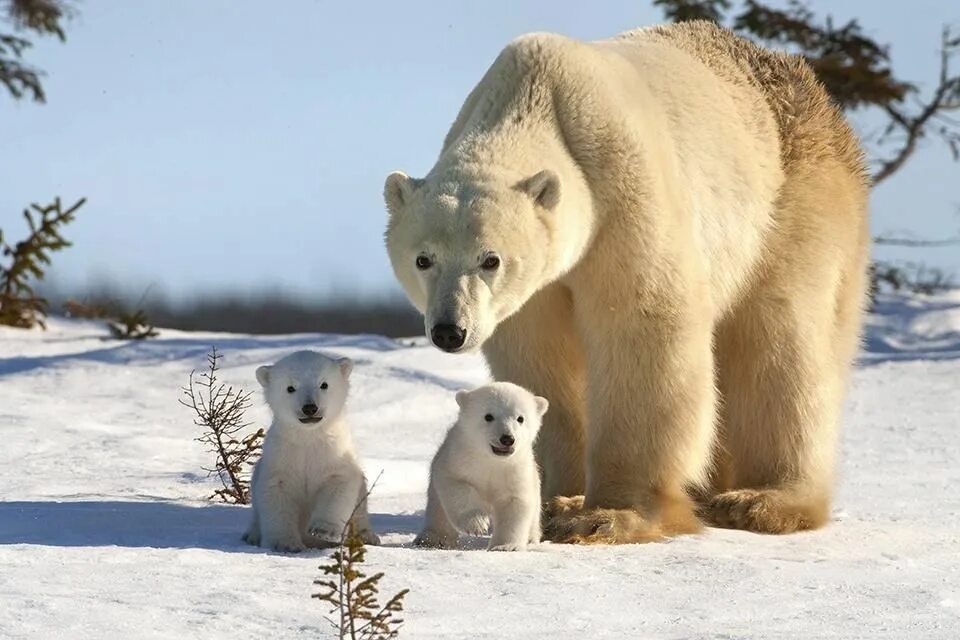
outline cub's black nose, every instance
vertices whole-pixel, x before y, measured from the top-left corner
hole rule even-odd
[[[434,344],[445,351],[452,352],[461,348],[465,342],[466,334],[466,330],[451,324],[437,324],[432,328],[431,337]]]
[[[302,406],[301,410],[304,415],[311,416],[315,415],[317,413],[318,409],[317,405],[313,404],[306,404]]]
[[[515,440],[513,436],[507,435],[502,435],[499,440],[500,444],[506,447],[514,446]]]

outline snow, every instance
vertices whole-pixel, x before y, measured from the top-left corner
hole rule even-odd
[[[960,638],[960,291],[927,297],[883,296],[870,319],[865,350],[855,371],[845,413],[840,474],[832,522],[822,531],[779,537],[711,529],[703,534],[651,545],[586,548],[544,544],[525,554],[487,554],[480,539],[468,540],[461,551],[427,551],[408,547],[421,523],[429,460],[457,410],[452,391],[485,382],[488,372],[479,356],[448,356],[416,340],[399,342],[372,336],[293,335],[268,337],[163,331],[158,339],[139,343],[110,342],[99,324],[52,319],[48,332],[0,328],[0,638],[116,638],[333,637],[322,604],[309,598],[325,552],[278,555],[241,543],[249,508],[208,503],[214,484],[200,468],[210,463],[187,410],[176,401],[191,369],[202,369],[211,343],[224,353],[223,381],[255,391],[254,369],[300,347],[318,349],[357,360],[350,408],[355,438],[369,477],[384,473],[371,498],[373,522],[385,545],[368,551],[368,569],[385,572],[383,593],[409,588],[402,638],[592,637],[723,638],[797,637]],[[248,417],[263,425],[269,416],[258,395]]]

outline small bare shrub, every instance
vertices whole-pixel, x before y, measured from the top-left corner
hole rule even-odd
[[[217,373],[222,355],[213,347],[207,356],[208,370],[198,376],[200,380],[194,381],[195,370],[191,372],[187,386],[182,389],[183,396],[179,402],[196,413],[194,423],[205,430],[197,440],[208,446],[210,452],[217,456],[214,468],[204,468],[210,476],[216,475],[222,485],[208,499],[219,499],[225,503],[250,504],[250,488],[247,469],[254,465],[262,450],[264,432],[262,428],[243,436],[252,423],[244,422],[244,412],[251,406],[249,393],[218,382]]]
[[[107,321],[107,325],[112,337],[117,339],[130,340],[139,340],[148,339],[159,335],[149,320],[146,313],[142,308],[131,312],[124,312],[117,314],[115,318]]]

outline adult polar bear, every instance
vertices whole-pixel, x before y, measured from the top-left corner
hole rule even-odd
[[[427,334],[447,352],[483,348],[495,378],[520,384],[552,402],[536,447],[547,508],[546,538],[562,542],[640,542],[699,530],[698,515],[717,525],[778,534],[820,526],[828,518],[840,406],[862,321],[868,248],[866,171],[855,136],[803,60],[761,49],[710,23],[697,22],[628,32],[607,40],[586,43],[546,33],[523,36],[506,47],[467,99],[445,139],[439,159],[424,180],[393,172],[386,180],[387,247],[396,276],[425,318]]]

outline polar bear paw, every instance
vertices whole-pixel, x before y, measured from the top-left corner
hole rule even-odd
[[[458,529],[467,535],[476,536],[482,536],[487,534],[489,529],[489,517],[485,512],[479,510],[466,513],[459,518]]]
[[[414,547],[445,549],[452,549],[456,548],[458,536],[446,534],[429,530],[424,530],[417,536],[413,542]]]
[[[290,537],[292,538],[283,538],[272,541],[265,545],[270,547],[273,551],[283,553],[299,553],[306,550],[307,547],[302,540],[297,539]]]
[[[341,539],[341,531],[335,526],[329,523],[313,523],[307,529],[306,536],[309,542],[309,546],[316,548],[327,548],[339,546]]]
[[[700,515],[709,523],[718,527],[740,529],[759,533],[782,534],[817,528],[823,525],[829,516],[826,500],[804,500],[784,490],[772,489],[758,490],[742,489],[723,493],[702,501],[698,509]]]
[[[251,528],[242,535],[242,540],[246,543],[253,546],[259,546],[261,541],[260,530]]]
[[[583,495],[570,498],[564,497],[555,498],[548,503],[545,515],[544,539],[555,543],[578,544],[632,544],[659,541],[669,536],[698,532],[702,527],[686,503],[677,509],[674,504],[661,510],[662,516],[661,521],[652,521],[633,509],[607,509],[601,508],[585,509]]]

